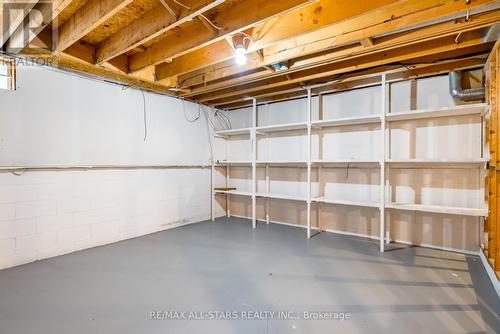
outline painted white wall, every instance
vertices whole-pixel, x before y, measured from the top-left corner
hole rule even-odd
[[[200,122],[190,123],[184,120],[182,101],[164,96],[146,93],[146,104],[148,136],[144,143],[143,104],[141,91],[133,89],[126,89],[39,67],[19,67],[18,72],[18,89],[12,92],[0,90],[1,111],[0,116],[0,165],[139,164],[165,164],[172,163],[195,164],[208,164],[210,159],[207,138],[207,129],[202,115]],[[185,102],[187,118],[196,116],[198,109],[197,105]]]
[[[198,122],[190,123],[185,119],[184,110],[190,120],[198,114],[198,106],[165,96],[145,93],[148,131],[147,141],[143,141],[143,100],[140,90],[127,89],[40,67],[18,68],[18,90],[11,92],[0,90],[0,166],[100,165],[208,165],[210,160],[208,127],[203,114]],[[208,219],[210,215],[210,169],[173,169],[61,171],[29,171],[19,176],[6,171],[0,173],[0,269],[166,229],[180,224]]]

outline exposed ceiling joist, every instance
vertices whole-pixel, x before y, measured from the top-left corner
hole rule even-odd
[[[467,69],[481,66],[485,63],[488,53],[485,53],[481,55],[452,60],[447,60],[434,63],[425,63],[408,66],[394,65],[384,65],[359,72],[349,73],[328,83],[310,87],[312,90],[313,95],[320,94],[325,94],[370,85],[378,84],[380,80],[380,73],[386,73],[387,82],[391,82],[441,74],[457,69]],[[259,104],[271,103],[286,100],[308,96],[306,90],[302,87],[297,87],[291,89],[255,96]],[[252,98],[248,98],[238,101],[219,106],[228,110],[248,107],[252,105]]]
[[[131,71],[136,71],[150,65],[156,65],[196,50],[212,43],[222,40],[226,36],[245,29],[271,18],[277,15],[281,15],[289,11],[313,1],[314,0],[282,0],[278,1],[260,0],[254,0],[250,1],[242,1],[237,3],[231,8],[218,13],[212,18],[212,22],[225,30],[221,34],[214,36],[211,31],[207,31],[204,27],[200,27],[196,25],[187,27],[178,34],[163,39],[149,47],[143,53],[130,56],[130,65]]]
[[[464,1],[432,1],[411,0],[395,4],[340,22],[331,25],[313,32],[307,33],[285,41],[278,39],[276,43],[263,49],[265,61],[254,57],[249,59],[248,64],[244,70],[251,70],[282,61],[304,56],[343,45],[355,43],[369,37],[373,40],[372,36],[378,36],[392,31],[396,31],[427,22],[458,13],[465,13],[467,9],[472,9],[492,4],[496,1],[486,0],[473,1],[469,4]],[[204,85],[210,81],[215,81],[240,72],[239,66],[234,65],[230,68],[221,65],[221,70],[210,68],[205,72],[189,73],[175,80],[184,83],[183,87],[201,84],[205,86],[201,89],[208,89],[209,85]],[[179,72],[174,68],[175,62],[169,65],[169,76]],[[217,62],[217,58],[205,59],[207,65]],[[206,54],[215,55],[209,48],[205,48]],[[163,74],[167,73],[164,65]],[[190,60],[184,59],[183,64]],[[466,20],[459,20],[459,24]],[[256,47],[254,43],[250,47]]]
[[[165,94],[170,92],[167,87],[155,83],[152,77],[142,76],[133,76],[125,74],[118,62],[110,63],[105,66],[96,66],[91,63],[95,56],[95,51],[92,46],[79,42],[75,43],[62,52],[56,55],[49,50],[44,49],[43,46],[49,43],[47,39],[53,38],[48,30],[44,30],[33,43],[38,48],[26,48],[22,53],[26,56],[31,57],[33,56],[41,59],[45,59],[47,63],[59,68],[82,73],[86,73],[97,77],[101,77],[107,79],[127,85],[133,86],[148,90]]]
[[[172,13],[166,9],[163,5],[156,7],[137,20],[120,30],[99,44],[97,48],[97,63],[99,64],[109,60],[137,47],[186,22],[223,3],[225,0],[195,0],[188,3],[191,9],[179,6],[178,9],[178,15],[176,18],[172,17]],[[176,4],[169,1],[168,5],[173,8]]]
[[[180,16],[181,15],[179,9],[178,11],[177,7],[172,0],[160,0],[160,2],[168,12],[169,12],[173,19],[177,20]]]
[[[134,0],[89,0],[86,4],[70,17],[63,25],[59,27],[58,34],[58,43],[57,48],[59,51],[63,51],[89,33],[132,2]]]
[[[129,73],[130,71],[128,63],[128,57],[125,55],[120,55],[120,56],[113,58],[102,64],[102,66],[103,66],[115,69],[125,74]]]
[[[14,44],[35,46],[41,39],[52,40],[51,28],[59,29],[59,49],[40,49],[41,56],[59,61],[60,66],[107,77],[115,77],[143,88],[166,92],[196,101],[226,108],[241,104],[253,97],[261,99],[298,95],[306,87],[318,87],[338,77],[380,66],[391,67],[417,59],[437,60],[441,57],[463,57],[487,50],[491,46],[486,39],[480,40],[481,34],[486,28],[500,21],[500,4],[494,0],[375,0],[368,2],[340,0],[283,0],[279,1],[259,0],[101,0],[54,0],[53,17],[59,15],[61,23],[55,22],[47,26],[50,16],[37,28],[31,27],[33,35],[23,36],[29,21],[14,31],[4,50],[14,50]],[[234,38],[248,36],[246,65],[235,66]],[[40,12],[50,13],[39,3],[33,8]],[[25,53],[36,54],[36,49],[27,47]]]
[[[303,68],[314,66],[319,66],[338,59],[362,55],[403,46],[447,36],[452,36],[459,33],[477,29],[488,26],[500,20],[500,13],[493,11],[484,13],[476,14],[471,20],[459,24],[454,21],[450,21],[420,28],[414,30],[386,36],[378,38],[373,47],[364,47],[356,44],[331,50],[330,52],[320,53],[314,56],[301,59],[295,60],[292,68],[292,72],[297,71]],[[263,72],[255,72],[257,73],[247,76],[243,82],[240,78],[236,78],[225,81],[218,82],[212,85],[207,85],[192,89],[186,96],[195,96],[212,91],[223,90],[228,84],[233,87],[239,84],[245,84],[271,77],[271,74]]]
[[[473,32],[463,33],[464,39],[460,44],[456,44],[453,36],[427,41],[373,54],[342,59],[324,66],[304,70],[294,73],[292,80],[285,81],[278,77],[269,80],[261,81],[242,86],[237,89],[233,86],[231,89],[223,90],[215,94],[207,94],[197,97],[196,100],[215,105],[238,99],[238,96],[251,96],[258,95],[260,91],[269,90],[269,89],[280,90],[280,87],[295,83],[308,82],[308,81],[326,78],[343,73],[381,65],[401,62],[409,59],[474,47],[479,47],[481,50],[490,48],[492,46],[483,43],[482,36],[478,30]]]
[[[157,81],[172,77],[172,69],[180,73],[185,73],[190,72],[192,69],[201,68],[209,64],[212,58],[225,59],[232,58],[234,55],[234,48],[230,46],[228,41],[224,40],[221,40],[210,45],[209,51],[204,48],[192,51],[188,54],[179,57],[173,60],[172,63],[162,63],[156,66],[155,70]]]
[[[361,45],[363,45],[365,47],[372,47],[374,45],[373,40],[372,38],[368,37],[364,38],[360,40]]]
[[[253,28],[251,32],[254,42],[250,43],[249,48],[249,52],[256,51],[271,44],[276,43],[294,37],[298,35],[315,30],[333,23],[338,22],[380,7],[396,2],[396,0],[379,0],[367,2],[354,1],[350,0],[324,0],[310,4],[299,10],[282,15],[267,21]],[[226,49],[221,43],[213,43],[200,49],[195,53],[189,53],[173,60],[170,64],[160,64],[160,75],[157,75],[157,79],[160,80],[190,72],[231,58],[234,55]],[[262,67],[270,64],[261,60],[262,65],[256,67]],[[259,40],[266,40],[265,44]],[[337,8],[342,8],[341,12]]]

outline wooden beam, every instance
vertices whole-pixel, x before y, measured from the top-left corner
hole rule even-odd
[[[484,68],[485,70],[486,101],[490,107],[489,117],[487,117],[487,135],[490,157],[488,179],[489,191],[488,196],[489,214],[485,223],[485,232],[487,232],[487,245],[486,254],[490,264],[500,280],[500,216],[498,212],[500,205],[500,155],[498,151],[500,147],[500,138],[499,134],[500,128],[500,104],[499,100],[500,92],[500,41],[497,41],[490,54],[487,62]]]
[[[249,97],[271,95],[284,89],[287,90],[291,90],[293,86],[292,84],[296,84],[295,88],[304,87],[302,86],[314,87],[334,79],[334,78],[339,76],[343,77],[344,73],[354,72],[360,69],[353,63],[349,64],[338,64],[340,67],[336,70],[328,71],[328,76],[315,78],[301,83],[295,80],[289,81],[283,81],[278,85],[271,85],[265,86],[260,89],[241,91],[241,94],[203,102],[221,108],[222,108],[231,103],[244,100]],[[424,62],[428,61],[432,62],[436,59],[441,60],[455,57],[458,58],[472,54],[483,53],[489,50],[491,46],[491,42],[487,45],[481,44],[461,49],[450,50],[446,52],[441,52],[420,57],[413,59],[407,59],[411,62]],[[373,62],[367,65],[369,66],[376,67],[384,65],[386,64],[382,61],[378,62]],[[348,67],[341,67],[344,65]]]
[[[66,49],[63,53],[67,56],[71,58],[76,61],[83,61],[88,63],[93,64],[95,60],[95,48],[92,46],[78,41]]]
[[[130,72],[128,62],[128,57],[125,55],[120,55],[120,56],[113,58],[102,64],[103,66],[107,66],[114,69],[119,71],[122,73],[127,74]]]
[[[294,37],[283,42],[280,38],[286,39],[285,32],[280,33],[273,39],[274,30],[266,34],[265,41],[258,40],[258,35],[254,34],[253,38],[257,38],[257,42],[250,45],[249,49],[264,47],[265,61],[263,62],[257,59],[249,59],[246,69],[257,68],[282,61],[301,57],[337,47],[354,43],[371,36],[375,36],[409,28],[413,26],[451,15],[464,12],[468,9],[472,9],[491,4],[495,1],[485,0],[473,1],[469,4],[465,1],[447,1],[409,0],[403,2],[399,2],[359,16],[332,24],[315,31]],[[206,75],[200,71],[197,79],[203,77],[204,83],[219,80],[225,76],[235,75],[239,71],[237,66],[228,69],[226,65],[223,70],[217,71],[212,68],[208,70]],[[180,82],[185,82],[185,86],[189,86],[202,83],[196,83],[196,75],[186,74],[192,79],[179,78]],[[207,65],[216,64],[221,59],[214,58],[205,60]],[[173,62],[169,73],[173,76],[179,75]],[[209,47],[204,49],[207,54],[213,54]],[[456,25],[460,26],[465,22],[457,19]],[[189,63],[189,58],[184,61]]]
[[[450,21],[450,15],[456,15],[462,18],[457,20],[457,24],[464,22],[465,14],[467,10],[477,9],[479,7],[488,8],[487,5],[495,5],[497,10],[500,5],[494,0],[459,1],[437,0],[407,0],[397,2],[369,13],[340,22],[334,22],[318,31],[317,29],[309,33],[294,36],[286,39],[284,43],[269,43],[273,41],[269,34],[252,45],[253,48],[262,48],[266,46],[265,53],[269,61],[275,62],[286,59],[290,59],[318,52],[318,51],[351,44],[367,37],[371,38],[393,32],[412,29],[416,26],[427,23],[440,23],[439,20]]]
[[[265,66],[263,67],[269,71],[269,72],[274,73],[276,72],[276,69],[274,67],[270,66]]]
[[[364,70],[344,74],[341,78],[335,79],[328,83],[324,83],[310,86],[312,90],[313,94],[323,94],[341,90],[345,88],[343,84],[351,82],[353,80],[363,80],[363,84],[376,84],[380,77],[381,72],[387,72],[387,80],[391,82],[399,80],[405,80],[418,77],[422,77],[436,75],[459,69],[466,69],[483,65],[485,63],[487,53],[453,60],[439,61],[435,63],[428,63],[414,64],[409,66],[395,65],[385,65]],[[293,88],[285,89],[277,91],[261,92],[255,98],[261,103],[275,101],[275,97],[286,95],[286,99],[292,98],[297,94],[303,93],[304,88],[298,85]],[[239,100],[216,105],[217,107],[227,109],[234,109],[251,105],[251,98],[243,97]],[[349,84],[349,88],[354,88],[350,86],[360,86],[357,82],[355,85]],[[374,83],[371,79],[375,79]]]
[[[368,37],[366,38],[364,38],[360,40],[360,44],[365,47],[370,47],[374,46],[374,44],[372,38]]]
[[[484,44],[480,32],[477,31],[463,34],[465,40],[457,45],[454,40],[454,36],[450,36],[438,39],[415,44],[373,54],[341,60],[319,67],[305,69],[294,74],[294,79],[286,81],[279,77],[244,85],[238,88],[234,87],[222,90],[216,93],[209,93],[194,97],[201,102],[209,102],[212,104],[222,101],[227,101],[241,95],[256,95],[260,91],[271,88],[279,90],[281,86],[287,85],[292,83],[307,82],[313,80],[325,78],[347,72],[391,63],[402,62],[410,59],[462,49],[481,46],[477,49],[486,49],[492,46],[488,44]]]
[[[358,45],[354,45],[338,48],[309,57],[296,60],[291,68],[291,71],[299,71],[305,68],[352,57],[369,54],[383,50],[388,50],[425,41],[439,38],[445,36],[453,36],[458,33],[481,28],[492,24],[500,19],[500,13],[493,11],[474,15],[472,20],[458,24],[454,21],[440,23],[433,25],[382,37],[378,38],[376,43],[373,47],[367,48]],[[245,84],[271,77],[274,75],[264,72],[258,72],[246,77],[237,77],[224,81],[219,81],[211,85],[204,85],[193,88],[187,96],[193,96],[207,92],[216,90],[223,89],[229,85],[236,91],[235,86],[239,84]],[[214,74],[210,72],[207,76]],[[225,70],[230,72],[230,69]]]
[[[255,53],[261,62],[264,62],[264,53],[262,49],[255,51]]]
[[[99,44],[97,48],[97,63],[102,63],[117,56],[135,48],[188,21],[205,12],[223,3],[226,0],[195,0],[191,2],[186,2],[191,9],[181,7],[177,18],[173,18],[170,12],[161,5],[148,12],[143,16],[117,32]]]
[[[63,51],[102,24],[119,11],[134,1],[132,0],[89,0],[86,4],[70,17],[58,30],[58,43],[57,47],[58,51]]]
[[[362,2],[346,0],[324,0],[310,4],[298,10],[289,12],[271,19],[252,29],[255,42],[249,44],[249,51],[254,51],[261,50],[253,45],[257,43],[263,47],[267,46],[258,40],[265,38],[268,44],[277,42],[307,32],[314,30],[340,20],[344,20],[348,18],[396,1],[397,0],[377,0],[364,3]],[[158,81],[169,77],[193,71],[231,58],[234,55],[218,51],[220,43],[215,43],[203,47],[198,54],[184,54],[178,63],[176,58],[168,67],[164,66],[162,72],[162,76],[158,76]],[[200,62],[199,53],[211,55],[211,57],[203,56],[203,62]],[[261,60],[262,67],[270,64]]]
[[[77,62],[84,62],[90,64],[95,64],[95,47],[79,41],[70,46],[65,51],[61,53],[65,59]],[[123,55],[101,65],[103,67],[125,74],[129,73],[128,66],[128,57]],[[51,30],[45,29],[38,35],[38,39],[33,42],[40,49],[31,52],[41,52],[43,54],[52,52],[36,44],[40,43],[42,46],[50,44],[50,40],[52,36]],[[29,52],[29,50],[22,50],[25,54]]]
[[[47,63],[59,68],[71,71],[88,74],[118,82],[122,84],[137,87],[142,89],[174,96],[176,95],[165,86],[154,82],[153,78],[145,79],[141,77],[129,75],[125,74],[119,70],[108,67],[94,65],[85,60],[81,60],[82,52],[88,54],[92,47],[79,43],[75,43],[62,53],[54,54],[49,51],[44,51],[40,48],[35,51],[33,49],[27,48],[20,54],[24,56],[31,57],[35,56],[38,59],[45,59]],[[77,52],[76,56],[66,53],[68,52]]]
[[[172,0],[160,0],[161,3],[168,12],[169,12],[173,19],[177,20],[179,18],[180,14],[180,13],[175,4]]]
[[[131,71],[135,71],[147,66],[159,64],[167,60],[176,58],[185,54],[196,50],[212,43],[220,41],[227,36],[235,32],[243,30],[260,23],[273,17],[290,11],[315,0],[282,0],[278,1],[260,0],[253,0],[251,1],[242,1],[235,3],[233,7],[227,9],[216,14],[212,19],[215,24],[224,28],[224,32],[216,37],[210,32],[195,25],[188,27],[178,34],[161,40],[146,49],[145,53],[130,56],[130,63]]]
[[[195,66],[202,67],[207,60],[216,57],[221,57],[230,58],[234,56],[234,49],[229,45],[229,41],[223,39],[213,44],[214,48],[210,48],[210,52],[206,53],[204,48],[192,51],[189,55],[181,56],[173,60],[175,63],[175,68],[184,73],[188,72]],[[171,77],[171,63],[162,63],[155,66],[155,71],[157,80],[160,81],[165,78]]]
[[[14,2],[6,2],[2,3],[0,7],[2,11],[4,11],[0,17],[1,18],[0,23],[1,34],[0,35],[0,48],[3,47],[9,38],[18,28],[23,22],[25,18],[36,4],[37,4],[38,0],[29,0],[27,1],[23,1],[18,3]],[[9,15],[9,17],[2,17],[4,13]],[[4,6],[9,6],[9,12]]]
[[[58,16],[73,0],[57,0],[53,2],[47,2],[43,1],[39,2],[34,6],[33,10],[37,10],[42,15],[43,21],[39,24],[31,24],[30,20],[30,16],[26,17],[22,25],[17,28],[11,36],[6,45],[6,51],[10,53],[18,53],[34,39],[46,26],[54,21]]]

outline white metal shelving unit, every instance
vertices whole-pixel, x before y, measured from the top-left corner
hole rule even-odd
[[[487,159],[484,155],[484,137],[481,141],[480,158],[469,160],[459,160],[391,159],[390,154],[390,126],[392,122],[405,121],[443,117],[454,117],[464,115],[484,115],[488,105],[483,103],[463,105],[445,108],[389,113],[389,84],[386,80],[386,76],[382,73],[380,86],[381,92],[381,114],[325,120],[321,119],[312,121],[312,97],[311,90],[307,89],[307,121],[276,125],[258,126],[257,100],[253,99],[252,118],[252,128],[216,131],[215,136],[228,139],[232,136],[249,135],[252,155],[252,159],[248,161],[214,161],[212,167],[212,174],[218,166],[226,166],[226,186],[230,179],[229,169],[231,165],[252,167],[252,191],[247,192],[235,190],[225,191],[213,191],[213,197],[217,194],[225,194],[227,198],[227,213],[230,217],[229,199],[231,195],[252,197],[252,226],[256,229],[256,198],[264,198],[266,202],[266,222],[269,223],[269,199],[277,199],[306,202],[307,208],[307,238],[311,237],[311,203],[361,207],[378,208],[380,213],[380,232],[379,239],[381,252],[385,251],[385,244],[390,242],[390,216],[386,209],[471,216],[481,219],[487,216],[487,208],[468,208],[392,202],[391,195],[390,168],[486,168]],[[379,159],[367,160],[334,160],[312,159],[312,130],[319,130],[329,127],[366,125],[369,124],[379,124],[382,147]],[[379,202],[371,201],[358,201],[333,199],[322,196],[312,197],[311,176],[313,167],[318,169],[318,183],[321,184],[321,171],[322,167],[349,166],[358,166],[365,168],[377,168],[380,173],[380,198]],[[291,131],[302,130],[306,131],[307,141],[306,159],[302,161],[285,161],[257,160],[257,136],[278,132]],[[296,196],[275,194],[271,192],[269,170],[273,166],[282,166],[307,168],[307,196]],[[266,187],[265,192],[257,192],[257,167],[264,167],[266,172]],[[212,219],[215,219],[214,207],[212,204]],[[484,124],[484,116],[480,120]]]

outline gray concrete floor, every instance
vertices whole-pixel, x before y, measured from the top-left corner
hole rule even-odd
[[[380,255],[376,241],[323,233],[307,241],[304,229],[272,224],[268,226],[261,223],[255,231],[247,220],[224,219],[196,224],[0,271],[0,333],[12,334],[73,333],[142,333],[253,333],[495,333],[500,333],[500,303],[478,258],[449,252],[413,247],[392,246],[392,250]],[[230,311],[235,320],[150,320],[151,311]],[[316,311],[350,313],[349,320],[303,320],[304,312]],[[276,316],[249,314],[254,320],[240,319],[243,314],[251,311],[284,311],[296,318],[285,320]]]

